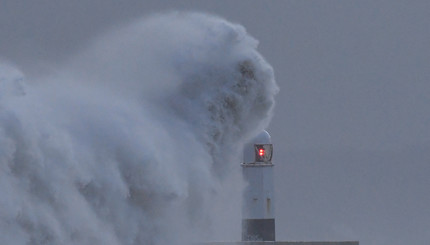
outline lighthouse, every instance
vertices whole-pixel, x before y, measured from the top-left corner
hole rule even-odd
[[[273,176],[274,166],[272,162],[273,146],[271,142],[271,138],[267,131],[263,131],[247,144],[245,145],[244,150],[242,168],[243,172],[243,176],[247,184],[243,194],[242,213],[242,241],[275,241],[275,225],[274,192],[274,183]]]
[[[273,147],[269,133],[267,131],[263,131],[243,147],[243,161],[241,165],[243,172],[243,177],[247,184],[243,191],[242,210],[242,241],[237,241],[209,242],[203,243],[200,245],[265,245],[269,244],[278,245],[359,245],[359,241],[275,241],[275,219],[274,196],[274,164],[272,163]],[[285,236],[281,229],[281,235]]]

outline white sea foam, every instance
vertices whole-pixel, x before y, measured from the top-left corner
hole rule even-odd
[[[220,18],[196,13],[168,13],[139,20],[109,33],[95,40],[81,53],[72,58],[56,74],[37,81],[27,78],[10,65],[0,63],[0,244],[183,244],[201,239],[215,227],[210,224],[217,214],[213,207],[226,181],[234,184],[229,177],[238,171],[239,153],[244,142],[267,126],[274,103],[274,95],[278,92],[272,69],[256,50],[257,41],[248,35],[242,26],[230,23]]]

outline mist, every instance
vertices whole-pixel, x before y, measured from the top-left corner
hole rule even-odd
[[[240,191],[244,184],[239,174],[239,155],[245,142],[267,127],[271,118],[275,96],[278,91],[272,68],[256,50],[259,42],[247,34],[245,28],[217,17],[197,13],[172,12],[150,16],[129,22],[98,36],[44,77],[27,77],[15,66],[5,61],[0,62],[0,190],[0,244],[185,244],[220,237],[221,233],[229,233],[238,223],[237,210],[232,210],[240,201]]]

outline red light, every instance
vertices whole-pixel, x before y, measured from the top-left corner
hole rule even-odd
[[[259,154],[260,156],[264,156],[264,149],[259,149]]]

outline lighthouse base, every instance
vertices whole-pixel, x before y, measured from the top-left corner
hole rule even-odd
[[[275,220],[273,219],[243,219],[242,222],[242,241],[275,241]]]

